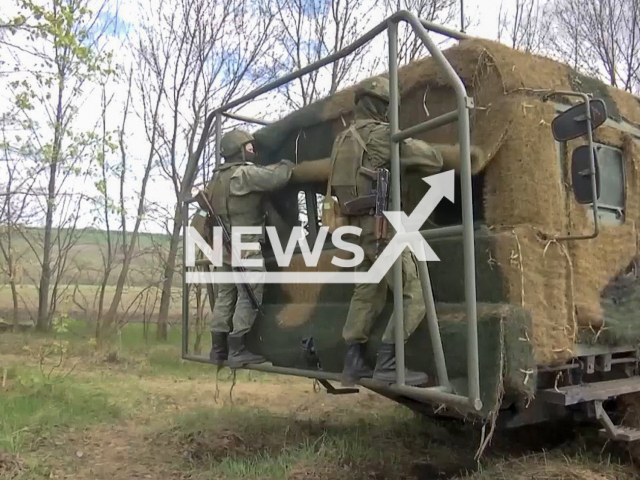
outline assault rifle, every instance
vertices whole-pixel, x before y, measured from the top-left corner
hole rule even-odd
[[[360,172],[370,177],[374,182],[373,193],[359,197],[344,203],[342,208],[346,215],[373,215],[376,220],[375,232],[376,244],[376,250],[375,255],[377,256],[383,241],[387,235],[387,228],[388,224],[383,212],[388,209],[389,196],[390,174],[389,170],[384,168],[373,170],[361,167]]]
[[[231,237],[226,227],[213,208],[203,191],[199,191],[197,195],[194,198],[202,209],[206,211],[211,218],[220,226],[223,234],[223,243],[225,248],[231,257],[233,259],[234,254],[232,247]],[[262,315],[264,315],[264,313],[252,287],[245,279],[246,269],[241,265],[234,268],[240,272],[242,276],[242,280],[241,284],[251,302],[253,309]]]

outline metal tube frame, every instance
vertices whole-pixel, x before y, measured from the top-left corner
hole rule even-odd
[[[458,119],[458,111],[456,110],[441,115],[437,117],[408,128],[391,136],[392,141],[399,142],[403,140],[425,131],[432,130],[451,123]]]
[[[404,385],[398,385],[382,383],[368,378],[359,380],[359,384],[370,389],[382,389],[397,394],[406,396],[420,401],[441,403],[453,406],[463,411],[472,411],[473,407],[469,403],[466,397],[449,393],[445,387],[440,386],[425,388],[417,388]],[[252,364],[241,367],[244,369],[286,375],[340,382],[342,377],[339,374],[330,372],[284,367],[279,367],[268,364]],[[208,357],[197,356],[186,354],[182,359],[199,363],[212,364]]]
[[[581,240],[587,240],[596,238],[599,234],[600,229],[599,225],[598,208],[598,198],[595,163],[592,126],[592,118],[590,106],[590,95],[582,92],[562,91],[554,91],[544,96],[544,100],[556,95],[571,96],[579,97],[584,100],[586,109],[587,135],[589,150],[590,178],[592,190],[592,201],[594,228],[593,233],[586,235],[571,235],[555,237],[556,241]]]
[[[270,125],[272,123],[261,119],[255,118],[234,113],[226,112],[221,112],[222,115],[228,118],[240,121],[247,123],[251,123],[266,126]]]
[[[402,274],[402,259],[399,255],[392,268],[394,307],[393,311],[396,366],[396,384],[400,386],[405,384],[405,353],[404,349],[405,343]],[[390,94],[389,109],[389,120],[391,135],[399,131],[399,99],[398,70],[397,57],[398,26],[396,22],[389,21],[388,29],[389,51],[389,90]],[[391,209],[401,211],[400,158],[400,146],[398,142],[391,140],[391,180],[390,191]]]
[[[473,223],[469,110],[473,105],[460,78],[430,37],[427,30],[461,40],[470,36],[419,19],[408,11],[399,11],[372,29],[351,45],[303,68],[255,90],[214,110],[208,119],[210,124],[215,118],[215,151],[216,165],[220,164],[221,117],[225,116],[255,123],[261,123],[255,119],[227,113],[229,109],[234,108],[258,96],[349,55],[387,29],[389,38],[389,60],[391,151],[391,204],[393,210],[401,210],[400,163],[400,142],[409,136],[457,121],[461,160],[462,225],[438,229],[428,234],[429,238],[445,237],[462,233],[464,252],[465,295],[468,330],[467,361],[468,382],[466,396],[452,393],[449,384],[427,265],[421,262],[420,273],[427,306],[429,323],[440,386],[428,388],[419,388],[405,385],[404,326],[402,288],[402,265],[400,257],[393,266],[396,367],[396,385],[382,385],[390,391],[422,401],[443,403],[459,408],[478,411],[483,407],[480,398],[475,266],[475,253]],[[456,95],[458,109],[403,131],[399,130],[399,103],[397,30],[399,21],[408,23],[446,75]],[[252,365],[244,368],[262,371],[338,381],[338,374],[263,365]],[[209,359],[188,355],[188,336],[184,335],[184,331],[188,331],[188,287],[185,280],[183,288],[183,359],[210,364]],[[366,387],[381,388],[381,383],[368,379],[363,379],[359,382]]]
[[[437,376],[439,384],[449,389],[450,387],[445,357],[438,324],[436,307],[427,263],[419,261],[418,268],[425,302],[427,323],[431,340],[433,353],[435,361]]]

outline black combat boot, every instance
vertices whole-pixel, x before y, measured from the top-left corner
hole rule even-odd
[[[396,369],[395,344],[381,343],[378,350],[375,369],[373,373],[373,379],[385,383],[396,383]],[[425,385],[428,380],[428,376],[424,373],[411,371],[405,368],[405,384],[414,386]]]
[[[343,386],[353,386],[356,382],[362,378],[370,378],[373,374],[372,370],[367,366],[364,354],[366,344],[360,343],[349,344],[345,358],[342,375],[341,382]]]
[[[212,342],[212,348],[210,354],[210,360],[217,365],[221,365],[227,360],[228,356],[228,349],[227,340],[228,334],[224,332],[211,332]]]
[[[236,368],[249,364],[260,364],[266,362],[266,358],[260,355],[250,352],[246,347],[246,334],[239,336],[233,336],[229,335],[228,339],[229,351],[229,367]]]

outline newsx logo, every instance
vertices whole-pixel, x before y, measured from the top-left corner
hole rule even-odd
[[[242,241],[244,235],[262,235],[262,227],[233,227],[231,233],[231,267],[244,267],[245,271],[187,271],[186,283],[379,283],[405,249],[409,248],[419,261],[439,261],[438,257],[420,233],[420,228],[444,197],[454,203],[454,170],[422,178],[431,187],[409,217],[403,211],[385,211],[384,214],[396,233],[367,272],[349,271],[320,272],[316,271],[264,271],[263,258],[248,258],[251,252],[260,250],[260,243]],[[300,249],[306,267],[317,267],[322,252],[322,248],[329,234],[328,227],[321,227],[312,251],[302,227],[294,227],[285,249],[283,248],[275,227],[270,226],[266,229],[278,267],[286,267],[290,264],[297,244]],[[200,249],[209,262],[218,268],[223,265],[224,246],[222,227],[213,227],[213,242],[210,246],[193,227],[188,227],[185,242],[186,267],[196,267],[196,246]],[[340,250],[351,253],[353,258],[345,259],[334,255],[330,263],[341,268],[354,268],[361,264],[366,254],[359,245],[345,241],[343,237],[348,234],[360,236],[362,229],[352,226],[344,226],[336,229],[331,235],[332,244]]]

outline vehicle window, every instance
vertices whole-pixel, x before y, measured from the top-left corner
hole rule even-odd
[[[625,181],[624,160],[622,151],[618,148],[600,144],[595,144],[600,173],[600,197],[598,203],[598,214],[603,223],[614,224],[620,224],[624,223],[625,206]]]
[[[307,236],[310,240],[315,240],[319,226],[319,220],[317,198],[312,192],[306,191],[299,191],[298,196],[299,219],[301,225],[304,229]]]
[[[323,203],[325,195],[316,193],[315,195],[317,208],[316,211],[318,228],[322,226],[322,213]]]
[[[287,246],[293,227],[301,225],[307,238],[307,242],[311,248],[315,243],[320,225],[322,200],[323,196],[308,190],[290,190],[271,195],[268,203],[270,207],[267,224],[275,226],[282,246]],[[273,251],[268,238],[265,239],[264,252],[265,257],[273,257]],[[296,246],[295,252],[299,252],[299,246]]]
[[[460,177],[456,175],[455,182],[455,202],[451,203],[447,199],[440,202],[429,219],[431,226],[425,225],[425,228],[442,227],[447,226],[458,225],[462,223],[462,207],[461,186]],[[485,174],[484,171],[472,176],[473,217],[475,222],[484,222],[485,218],[484,211],[484,186]]]

